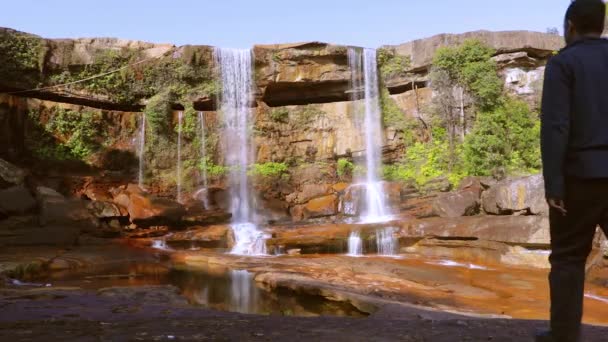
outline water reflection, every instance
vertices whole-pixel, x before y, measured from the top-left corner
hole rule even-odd
[[[209,269],[204,271],[187,269],[171,270],[170,277],[170,282],[179,287],[184,295],[194,304],[219,310],[236,312],[248,314],[257,314],[290,315],[309,317],[323,315],[362,317],[366,315],[358,310],[350,304],[330,301],[322,297],[303,294],[296,294],[287,290],[266,290],[257,284],[252,273],[242,270]]]

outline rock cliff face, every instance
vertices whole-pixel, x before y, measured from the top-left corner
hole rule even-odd
[[[35,165],[42,159],[58,161],[58,152],[82,156],[88,168],[117,171],[128,180],[135,180],[137,173],[137,138],[144,106],[156,103],[161,98],[171,104],[174,110],[202,111],[209,134],[208,150],[211,160],[221,164],[222,158],[217,137],[218,119],[215,102],[218,86],[214,76],[213,48],[208,46],[177,46],[106,38],[66,40],[51,40],[7,29],[0,29],[0,93],[0,151],[0,157],[24,166]],[[267,190],[262,199],[270,205],[276,201],[278,210],[286,214],[291,209],[298,217],[338,211],[338,201],[333,198],[339,191],[327,191],[304,202],[291,203],[287,196],[303,192],[306,184],[325,184],[330,187],[343,181],[350,181],[349,177],[338,177],[335,162],[340,158],[356,159],[362,157],[365,142],[353,120],[355,107],[351,99],[351,72],[348,66],[347,47],[317,42],[254,46],[255,88],[252,103],[255,107],[254,134],[257,163],[284,162],[290,166],[291,179],[278,185],[256,185],[262,190]],[[434,52],[441,46],[457,45],[467,39],[479,39],[497,50],[495,58],[507,90],[534,103],[540,89],[544,65],[549,57],[562,46],[561,37],[531,32],[494,32],[481,31],[457,35],[441,35],[396,46],[382,47],[398,58],[407,58],[410,62],[407,67],[383,75],[382,84],[404,116],[416,118],[430,103],[434,92],[428,77]],[[176,143],[176,115],[164,118],[166,140],[158,150],[146,155],[150,191],[170,196],[175,187]],[[406,149],[404,131],[386,126],[383,150],[384,162],[396,161]],[[194,166],[200,157],[192,146],[198,137],[192,134],[184,137],[186,164],[184,179],[197,179],[201,174]],[[76,81],[117,69],[122,71],[84,82]],[[87,134],[87,140],[78,144],[72,138],[75,131]],[[219,178],[212,182],[216,193],[226,187]],[[331,208],[318,208],[317,203],[324,195]],[[195,191],[194,182],[186,186],[186,191]]]

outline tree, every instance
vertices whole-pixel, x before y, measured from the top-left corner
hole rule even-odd
[[[548,29],[547,27],[546,33],[552,35],[560,35],[560,32],[558,28],[554,27],[549,27]]]
[[[470,175],[488,176],[499,170],[514,172],[522,171],[529,172],[537,171],[540,167],[540,126],[538,115],[532,112],[524,101],[508,98],[499,106],[493,110],[479,113],[473,132],[465,138],[464,149],[464,168],[466,173]]]

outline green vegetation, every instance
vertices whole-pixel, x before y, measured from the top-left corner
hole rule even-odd
[[[286,163],[270,162],[259,164],[254,164],[250,166],[249,174],[254,176],[271,177],[269,178],[279,177],[288,172],[288,166]]]
[[[388,89],[382,87],[380,94],[380,104],[383,120],[385,126],[403,130],[407,124],[407,120],[405,115],[395,102],[390,96]]]
[[[279,107],[271,110],[270,115],[272,121],[279,123],[287,123],[289,120],[289,109],[285,107]]]
[[[377,50],[377,60],[379,69],[381,74],[384,78],[392,76],[397,74],[406,72],[411,66],[411,58],[407,56],[398,55],[394,48],[381,48]]]
[[[527,104],[523,101],[506,98],[503,104],[491,111],[480,113],[473,130],[466,138],[463,147],[464,170],[469,175],[491,175],[494,170],[503,169],[511,173],[531,173],[538,172],[540,168],[540,123],[536,114],[531,112]]]
[[[298,126],[301,126],[309,124],[313,121],[318,118],[326,115],[326,113],[322,110],[320,105],[311,104],[302,108],[298,108],[295,119],[293,123]]]
[[[462,86],[475,97],[475,103],[481,110],[487,110],[499,105],[502,93],[502,81],[497,73],[497,64],[490,58],[495,54],[495,50],[487,46],[476,40],[468,40],[458,47],[442,47],[438,49],[433,60],[433,66],[436,70],[440,70],[446,72],[453,84]]]
[[[210,177],[221,177],[225,175],[229,172],[229,167],[215,164],[211,159],[210,157],[206,157],[201,161],[199,165],[199,169],[202,171],[206,171],[207,175]]]
[[[198,119],[198,115],[197,111],[193,108],[191,103],[188,103],[186,107],[183,112],[183,118],[181,126],[176,124],[175,129],[176,133],[181,132],[184,138],[192,140],[196,138],[197,133],[200,129]]]
[[[385,166],[383,171],[385,179],[407,182],[413,182],[420,187],[434,179],[446,177],[454,184],[459,182],[464,176],[487,176],[496,174],[501,171],[511,174],[527,174],[537,172],[540,168],[540,148],[539,144],[540,126],[538,115],[531,110],[526,102],[514,99],[503,93],[502,82],[497,73],[497,66],[491,59],[495,51],[477,41],[466,41],[460,46],[439,48],[435,56],[432,76],[434,87],[437,94],[432,112],[427,114],[432,118],[429,124],[430,137],[427,141],[407,142],[407,150],[401,161],[394,165]],[[388,114],[385,120],[395,125],[394,115]],[[415,130],[416,122],[409,122],[409,131]],[[383,107],[385,115],[392,111]],[[464,97],[457,93],[459,89],[463,90]]]
[[[4,78],[10,79],[19,82],[28,81],[24,86],[36,86],[44,67],[45,60],[48,49],[45,42],[42,38],[28,34],[6,29],[0,30],[0,74]]]
[[[139,50],[124,48],[120,50],[99,50],[94,57],[94,62],[79,69],[73,68],[51,76],[48,81],[52,84],[61,84],[80,80],[107,73],[109,74],[91,79],[71,86],[93,94],[105,96],[114,102],[124,104],[133,105],[144,99],[163,93],[173,94],[176,100],[192,99],[197,97],[214,96],[218,90],[217,82],[213,80],[210,67],[204,57],[205,51],[192,48],[185,48],[178,59],[172,56],[175,51],[156,59],[149,59]],[[119,72],[108,73],[116,70]]]
[[[429,181],[444,175],[448,167],[448,163],[446,151],[447,149],[447,142],[435,140],[429,143],[423,143],[419,142],[409,147],[401,163],[385,166],[383,172],[385,179],[395,181],[404,181],[402,182],[414,181],[418,186],[422,186]]]
[[[78,112],[57,107],[54,107],[46,122],[42,124],[40,112],[36,111],[30,111],[29,116],[34,127],[34,136],[27,146],[32,146],[34,154],[39,158],[46,160],[80,160],[84,161],[102,147],[103,143],[100,138],[104,137],[100,135],[101,129],[100,124],[101,118],[101,114],[97,112],[86,111]]]
[[[345,158],[339,158],[337,162],[337,173],[340,178],[342,178],[346,176],[350,176],[352,175],[355,168],[355,166],[353,162]]]

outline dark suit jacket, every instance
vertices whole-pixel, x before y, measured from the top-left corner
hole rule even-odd
[[[546,66],[541,114],[541,144],[543,167],[547,197],[561,199],[565,197],[565,182],[568,177],[587,179],[608,178],[608,40],[597,38],[584,38],[569,45],[557,55],[551,58]]]

